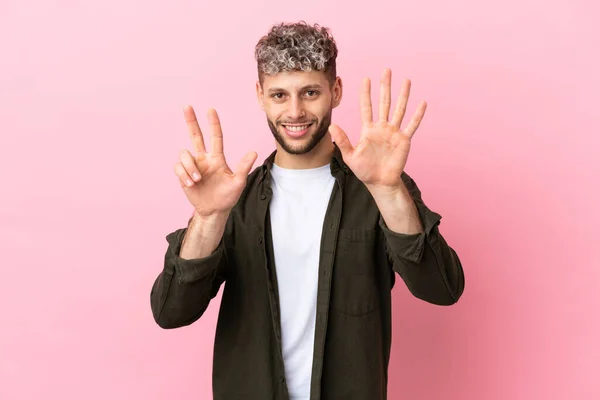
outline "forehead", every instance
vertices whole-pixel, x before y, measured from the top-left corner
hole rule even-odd
[[[264,75],[263,86],[263,90],[267,91],[270,90],[276,90],[297,91],[309,86],[320,86],[324,88],[328,87],[329,83],[323,71],[310,71],[306,72],[302,71],[290,71],[288,72],[282,72],[272,75]]]

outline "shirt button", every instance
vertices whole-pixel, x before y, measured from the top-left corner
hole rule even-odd
[[[259,237],[258,241],[261,245],[263,241],[262,237]]]
[[[283,383],[285,382],[285,378],[284,377],[280,377],[280,382]]]
[[[266,195],[264,194],[263,194],[260,196],[261,200],[265,200],[266,199]]]

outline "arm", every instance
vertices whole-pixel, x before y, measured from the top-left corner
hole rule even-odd
[[[423,118],[427,105],[425,101],[420,102],[415,113],[405,128],[401,128],[407,105],[411,84],[409,79],[404,80],[396,107],[390,120],[389,115],[391,100],[391,70],[385,69],[381,83],[378,121],[373,120],[370,79],[364,79],[360,97],[361,113],[363,125],[358,145],[353,146],[344,131],[336,125],[331,125],[329,129],[342,154],[344,160],[349,167],[371,192],[381,213],[380,224],[386,238],[386,250],[394,271],[398,272],[414,296],[434,304],[449,305],[457,302],[464,289],[464,277],[461,264],[454,250],[449,247],[439,232],[438,227],[441,216],[429,210],[422,201],[420,192],[416,185],[404,171],[410,150],[413,137]]]
[[[225,280],[226,260],[223,239],[227,216],[223,215],[205,218],[195,214],[189,222],[188,227],[171,233],[166,238],[169,245],[166,252],[163,270],[156,279],[151,291],[151,306],[154,318],[158,325],[166,329],[181,327],[192,323],[201,317]]]
[[[428,208],[422,200],[420,191],[416,184],[406,173],[402,173],[402,184],[398,191],[371,191],[381,213],[380,225],[386,238],[386,250],[393,270],[401,276],[411,293],[416,297],[431,303],[441,305],[450,305],[457,302],[464,290],[464,274],[461,263],[456,253],[447,243],[440,233],[438,227],[441,216]]]
[[[167,236],[168,246],[162,271],[155,281],[151,291],[151,308],[155,320],[162,328],[175,328],[191,324],[202,316],[209,304],[210,300],[216,296],[221,285],[226,280],[226,254],[224,240],[227,236],[226,227],[231,220],[229,216],[246,184],[248,174],[257,157],[256,153],[250,152],[240,162],[235,172],[230,169],[226,162],[223,151],[223,136],[219,119],[215,110],[209,110],[208,118],[212,133],[211,152],[207,154],[203,135],[192,107],[186,107],[183,111],[195,152],[194,156],[187,150],[180,152],[180,159],[175,165],[175,172],[182,188],[195,212],[186,229],[180,229]]]

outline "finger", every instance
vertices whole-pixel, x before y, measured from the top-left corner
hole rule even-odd
[[[187,150],[183,150],[180,155],[180,162],[185,169],[188,176],[191,177],[194,182],[199,182],[201,179],[201,174],[197,166],[194,158],[191,153]]]
[[[365,78],[362,83],[361,87],[359,100],[362,123],[364,124],[368,124],[372,123],[372,114],[371,91],[371,83],[369,78]]]
[[[184,115],[190,136],[193,146],[194,150],[198,153],[202,153],[206,152],[203,136],[200,128],[194,111],[192,107],[188,105],[189,106],[184,107]]]
[[[330,132],[336,145],[339,147],[342,154],[342,157],[346,159],[351,156],[354,149],[349,139],[346,134],[341,128],[336,125],[331,124],[329,128],[329,132]]]
[[[213,109],[208,110],[208,119],[211,131],[211,152],[215,154],[219,154],[223,153],[223,139],[221,126],[219,118],[217,112]]]
[[[405,136],[412,137],[418,128],[424,116],[427,107],[427,103],[423,100],[419,105],[409,124],[405,130]]]
[[[187,173],[184,167],[181,163],[182,162],[177,162],[175,165],[174,169],[175,173],[179,179],[180,183],[182,187],[190,187],[194,186],[194,184],[190,177]]]
[[[410,93],[411,83],[410,79],[405,79],[401,88],[401,91],[398,98],[397,103],[391,122],[392,125],[400,128],[400,126],[404,117]]]
[[[248,152],[242,159],[238,164],[235,172],[236,178],[243,179],[244,181],[247,177],[258,156],[256,152]]]
[[[380,87],[379,112],[379,122],[387,122],[388,120],[391,103],[391,69],[385,69],[381,80]]]

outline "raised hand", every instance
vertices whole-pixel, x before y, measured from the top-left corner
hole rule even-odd
[[[195,208],[195,213],[202,217],[207,217],[218,214],[227,213],[232,209],[238,200],[245,186],[249,173],[258,155],[254,152],[247,153],[239,163],[234,173],[228,166],[223,151],[223,136],[219,118],[215,110],[208,110],[208,120],[211,133],[211,152],[206,151],[203,135],[198,123],[194,110],[190,105],[184,108],[184,114],[195,154],[190,153],[187,149],[180,152],[180,159],[175,165],[175,172],[190,203]]]
[[[411,80],[404,80],[395,110],[391,120],[389,120],[389,114],[391,103],[391,70],[385,69],[381,82],[379,109],[379,117],[377,121],[373,121],[371,98],[371,86],[370,81],[367,77],[363,82],[360,94],[360,106],[362,121],[362,130],[358,144],[354,147],[343,130],[335,125],[330,125],[330,131],[334,140],[340,149],[344,160],[348,166],[354,173],[367,187],[394,188],[401,184],[401,174],[405,167],[410,149],[411,140],[423,117],[426,109],[426,103],[422,100],[411,120],[404,129],[400,127],[405,113],[410,91]]]

